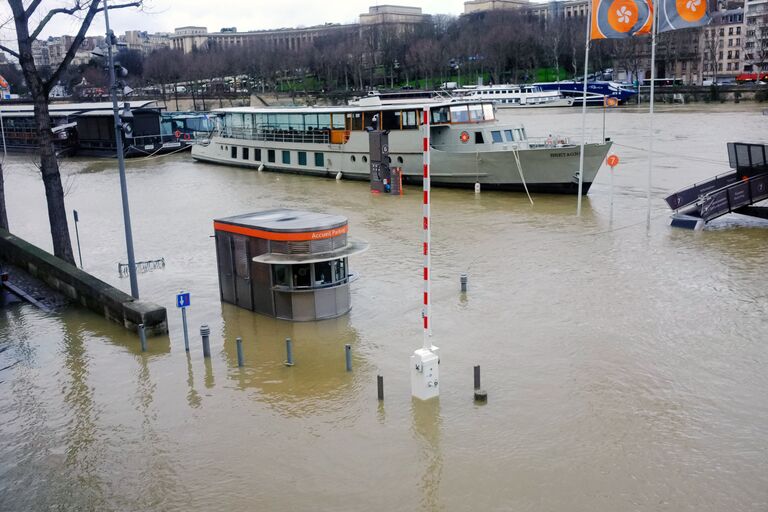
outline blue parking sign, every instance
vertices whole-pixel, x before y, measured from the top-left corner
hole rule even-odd
[[[190,292],[184,292],[177,294],[176,299],[176,304],[178,308],[185,308],[190,306]]]

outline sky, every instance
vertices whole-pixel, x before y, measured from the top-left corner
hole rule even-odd
[[[271,29],[318,25],[326,23],[356,23],[360,14],[368,11],[369,6],[390,4],[422,7],[424,14],[447,14],[458,15],[462,13],[464,0],[398,0],[392,1],[360,0],[146,0],[142,10],[131,8],[110,11],[110,24],[117,35],[129,30],[145,30],[151,32],[173,32],[174,28],[188,25],[205,26],[212,32],[225,27],[235,27],[240,31]],[[65,15],[60,15],[52,19],[42,36],[74,34],[78,26],[76,21]],[[104,33],[104,19],[100,15],[93,23],[88,35],[99,35]],[[61,0],[44,0],[38,10],[41,16],[51,8],[68,2]],[[0,36],[4,40],[13,37],[12,24],[4,26]],[[4,7],[0,11],[7,16],[7,2],[2,2]],[[120,0],[110,0],[110,5],[118,4]]]

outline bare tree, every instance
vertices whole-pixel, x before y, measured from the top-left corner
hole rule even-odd
[[[62,6],[49,9],[39,22],[32,21],[40,18],[36,14],[44,0],[31,0],[24,6],[24,0],[7,0],[13,14],[16,32],[17,51],[0,44],[0,49],[18,60],[34,104],[34,115],[38,130],[40,154],[40,169],[45,190],[54,255],[72,264],[75,263],[70,238],[64,201],[64,192],[57,157],[55,152],[51,118],[48,107],[48,97],[51,90],[70,64],[77,50],[82,43],[94,17],[103,10],[100,0],[74,0],[67,6]],[[52,72],[48,78],[43,78],[32,53],[32,45],[51,20],[58,16],[68,16],[74,19],[79,19],[80,26],[62,61]],[[140,5],[140,1],[114,5],[111,9]]]

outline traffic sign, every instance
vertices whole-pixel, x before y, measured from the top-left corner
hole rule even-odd
[[[190,306],[190,292],[183,292],[176,295],[176,304],[178,308],[185,308]]]
[[[606,163],[612,168],[619,164],[619,158],[616,154],[612,154],[607,157]]]

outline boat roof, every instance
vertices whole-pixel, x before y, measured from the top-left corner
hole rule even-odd
[[[263,107],[259,108],[251,107],[232,107],[216,109],[212,112],[223,114],[230,113],[282,113],[301,114],[324,113],[370,112],[377,112],[383,110],[410,110],[408,109],[420,110],[427,106],[431,109],[442,107],[446,107],[471,104],[492,104],[492,102],[485,100],[461,100],[457,101],[449,101],[402,103],[392,104],[377,102],[370,103],[366,102],[364,105],[340,106],[332,106],[324,107],[320,106],[298,107]]]
[[[92,102],[90,103],[55,103],[49,104],[49,111],[52,116],[56,117],[92,115],[112,115],[112,110],[113,106],[111,102]],[[3,116],[24,117],[34,116],[34,104],[0,104],[0,112]],[[152,108],[159,108],[154,100],[143,100],[139,101],[120,102],[119,106],[121,113],[124,103],[128,103],[131,109]]]
[[[275,209],[238,215],[214,220],[218,222],[273,232],[309,232],[317,230],[332,229],[348,224],[345,216],[280,208]]]

